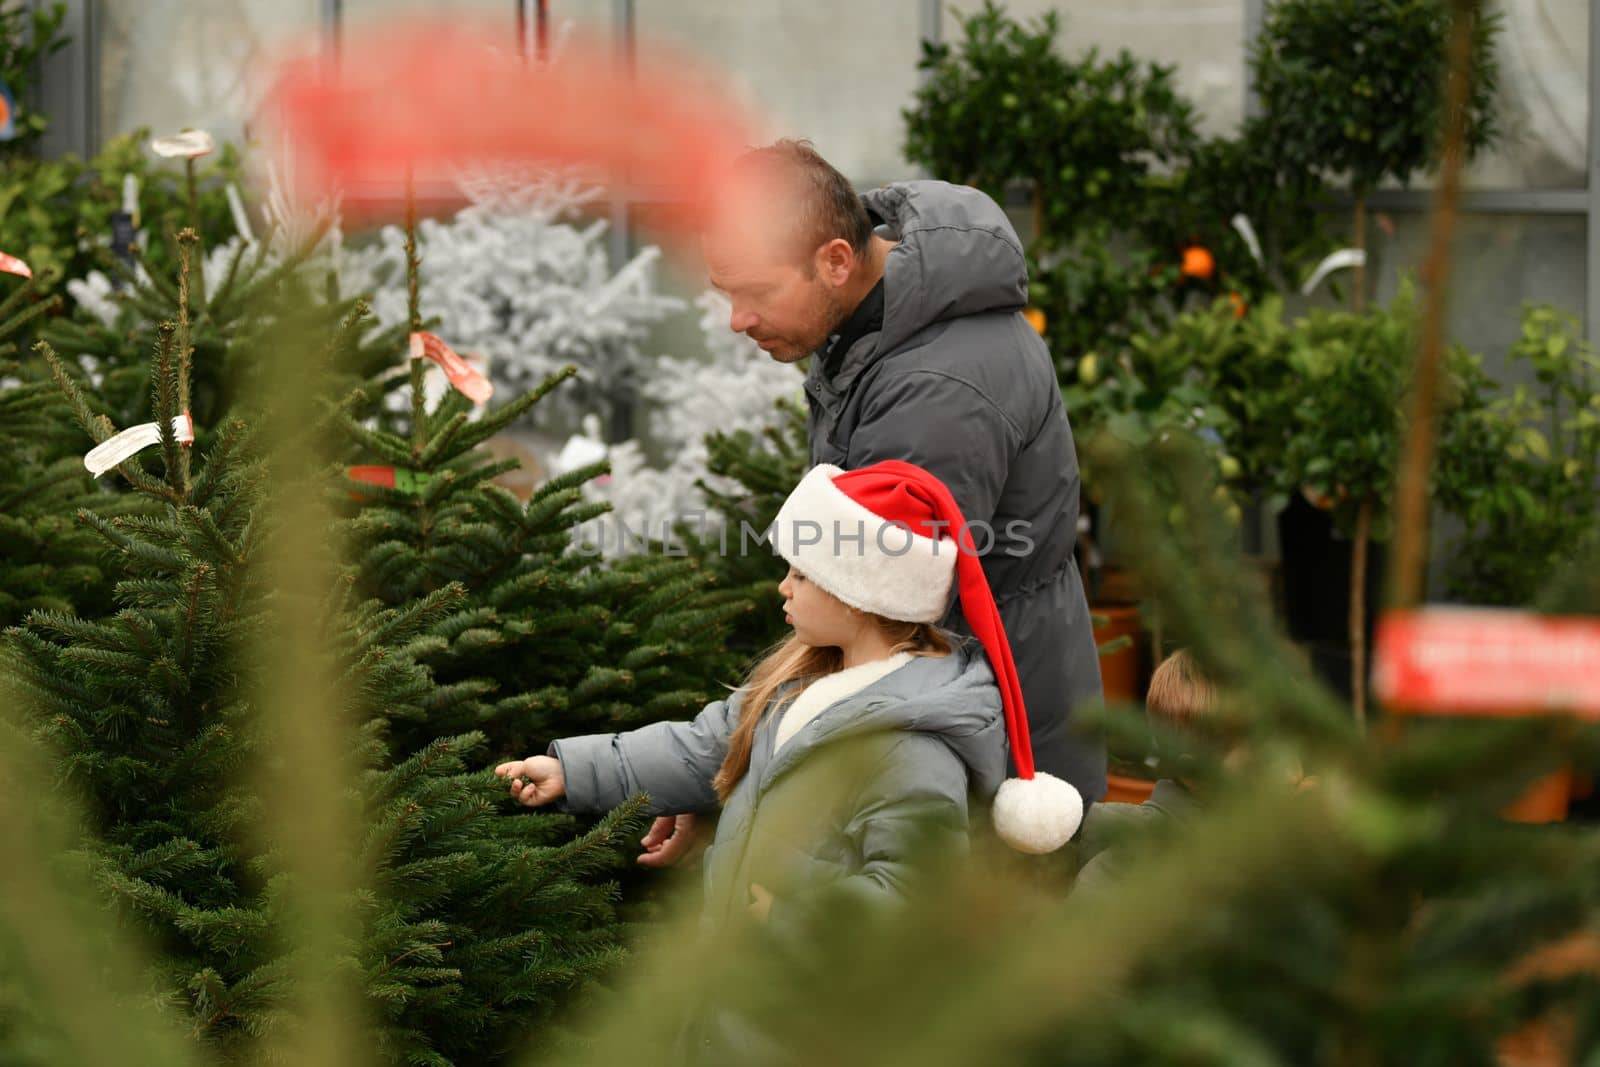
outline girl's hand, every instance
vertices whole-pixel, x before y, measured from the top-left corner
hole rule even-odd
[[[501,764],[495,768],[495,774],[511,781],[510,795],[524,806],[535,807],[550,803],[565,795],[564,773],[558,760],[542,755]]]
[[[764,887],[757,883],[751,883],[749,889],[751,900],[749,907],[751,914],[760,922],[765,923],[770,913],[774,898],[771,892]]]
[[[696,815],[686,813],[673,816],[663,816],[656,819],[641,843],[644,849],[635,862],[648,867],[663,868],[677,865],[703,849],[706,836]]]

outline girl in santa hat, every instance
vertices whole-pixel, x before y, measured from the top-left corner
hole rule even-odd
[[[831,890],[869,901],[898,899],[914,879],[912,859],[931,842],[958,851],[966,848],[970,797],[991,805],[998,836],[1025,852],[1049,852],[1069,840],[1082,817],[1081,799],[1070,784],[1033,769],[1024,707],[1011,652],[972,538],[946,486],[919,466],[888,460],[850,473],[826,464],[812,468],[786,500],[769,535],[791,569],[779,588],[793,633],[757,664],[739,690],[707,706],[692,722],[661,722],[627,732],[572,737],[552,742],[546,754],[499,765],[515,799],[531,807],[561,801],[568,811],[600,813],[644,792],[655,814],[722,812],[704,867],[707,922],[718,925],[752,915],[769,924],[785,923],[806,903]],[[953,587],[980,648],[933,624],[946,613]],[[1006,781],[1008,740],[1016,777]]]

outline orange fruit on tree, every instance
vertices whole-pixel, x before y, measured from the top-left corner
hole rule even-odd
[[[1197,245],[1186,248],[1183,253],[1181,271],[1184,276],[1205,280],[1213,276],[1215,269],[1214,257],[1206,248]]]
[[[1035,330],[1041,335],[1045,334],[1047,322],[1044,312],[1038,308],[1030,307],[1024,311],[1024,317]]]
[[[1241,294],[1235,291],[1229,293],[1229,300],[1231,304],[1235,318],[1242,318],[1246,314],[1248,306]]]

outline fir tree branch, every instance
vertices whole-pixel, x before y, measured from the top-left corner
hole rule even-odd
[[[409,464],[412,458],[408,446],[396,436],[381,430],[369,429],[344,412],[337,412],[334,420],[339,429],[353,441],[366,447],[388,463],[401,466]]]
[[[464,431],[458,441],[455,454],[460,454],[474,447],[498,433],[524,414],[559,385],[577,374],[577,366],[569,365],[549,377],[535,389],[518,397],[510,403],[493,411]]]
[[[356,647],[364,648],[393,643],[399,638],[419,632],[460,608],[466,602],[466,588],[460,583],[452,582],[399,608],[388,610],[368,629],[359,634]]]
[[[216,520],[208,509],[192,505],[187,505],[178,509],[177,513],[180,524],[194,535],[191,542],[197,538],[214,560],[230,567],[239,566],[243,561],[237,547],[217,524]]]
[[[418,456],[421,469],[431,470],[440,461],[440,457],[451,445],[469,423],[468,415],[464,412],[458,412],[443,427],[436,431]]]
[[[417,243],[417,221],[413,173],[408,168],[405,179],[405,216],[404,223],[407,289],[407,316],[410,334],[423,329],[420,308],[420,259]],[[427,442],[424,380],[426,363],[410,356],[408,347],[408,358],[410,363],[411,413],[412,432],[411,449],[412,463],[419,462]]]
[[[39,293],[49,291],[58,280],[57,272],[53,268],[27,280],[0,303],[0,321],[3,321],[34,299]],[[8,329],[0,329],[0,335],[9,335],[12,331]],[[55,302],[59,305],[59,297],[54,297]]]
[[[160,433],[160,443],[164,466],[165,482],[179,497],[186,496],[187,487],[183,481],[183,467],[179,454],[180,446],[172,427],[172,420],[183,411],[179,397],[181,389],[179,363],[174,353],[175,335],[173,324],[165,321],[158,326],[155,358],[156,362],[155,372],[152,376],[152,405]]]
[[[186,675],[192,668],[197,638],[200,631],[203,607],[202,596],[211,567],[203,561],[194,565],[187,589],[178,637],[178,665]]]
[[[179,381],[178,400],[180,411],[188,411],[190,404],[189,386],[193,351],[191,333],[190,304],[191,255],[199,239],[194,229],[186,229],[177,235],[179,262],[176,336]]]
[[[50,368],[52,377],[65,397],[79,424],[97,445],[117,432],[107,417],[95,414],[90,408],[85,397],[50,344],[42,340],[35,343],[33,350],[45,359]]]
[[[18,291],[0,307],[0,336],[13,336],[29,323],[36,319],[59,310],[62,306],[62,300],[59,294],[53,294],[46,299],[34,303],[15,312],[12,307],[13,301],[28,291],[28,286]]]

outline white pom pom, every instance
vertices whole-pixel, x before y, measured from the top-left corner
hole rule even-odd
[[[993,803],[992,822],[997,834],[1010,846],[1025,853],[1042,854],[1052,852],[1066,843],[1076,832],[1082,820],[1083,806],[1080,794],[1070,783],[1044,772],[1037,772],[1032,779],[1011,778],[1002,783]]]

